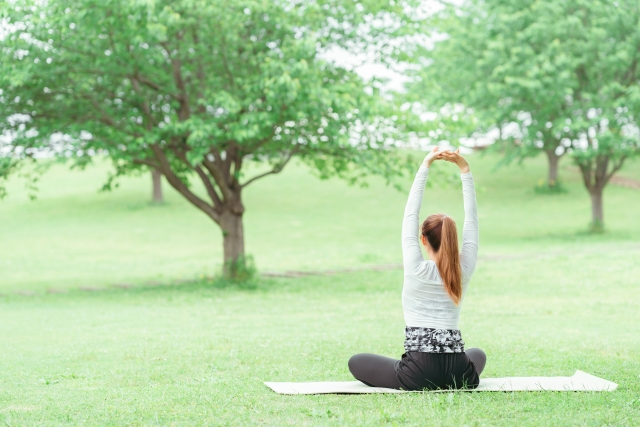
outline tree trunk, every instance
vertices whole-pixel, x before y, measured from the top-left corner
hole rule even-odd
[[[245,267],[245,262],[244,235],[242,217],[242,213],[238,214],[226,209],[221,216],[220,226],[223,234],[224,260],[224,274],[229,277],[236,277],[239,272],[238,270]]]
[[[153,190],[153,203],[163,203],[162,180],[161,182],[162,174],[158,170],[154,169],[151,172],[152,176]]]
[[[545,150],[546,155],[547,154],[549,166],[548,175],[548,184],[551,188],[557,184],[558,171],[558,167],[560,156],[556,155],[554,150]]]
[[[590,191],[592,210],[592,231],[604,231],[603,203],[603,188],[598,186],[597,186]]]

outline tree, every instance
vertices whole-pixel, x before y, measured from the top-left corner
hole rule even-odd
[[[151,169],[152,185],[152,201],[155,203],[163,203],[164,201],[162,187],[162,173],[156,169]]]
[[[637,63],[640,58],[640,3],[633,1],[576,0],[562,1],[471,0],[459,6],[449,5],[433,17],[433,25],[448,36],[431,51],[424,50],[421,55],[424,66],[414,92],[422,94],[426,90],[436,93],[432,108],[460,104],[477,115],[477,131],[486,131],[491,125],[512,133],[501,137],[511,143],[506,159],[524,158],[543,151],[549,159],[549,185],[556,181],[559,156],[571,151],[573,160],[579,167],[592,201],[592,221],[594,229],[601,229],[603,224],[602,192],[610,177],[621,168],[626,158],[639,153],[638,127],[640,112],[638,108],[638,81],[640,76]]]
[[[58,132],[68,136],[68,140],[54,148],[80,162],[89,162],[93,153],[107,153],[116,168],[106,187],[118,176],[146,168],[159,171],[171,186],[221,228],[223,236],[225,271],[229,275],[245,254],[242,190],[261,178],[278,173],[296,156],[314,167],[321,178],[337,175],[353,182],[373,173],[392,178],[403,161],[393,150],[396,112],[373,83],[366,83],[355,73],[321,59],[320,53],[335,47],[354,52],[375,49],[381,62],[392,61],[401,51],[395,40],[421,28],[411,16],[410,2],[259,1],[189,0],[147,2],[124,0],[20,0],[5,5],[4,18],[12,30],[3,42],[3,66],[0,87],[6,88],[2,100],[3,117],[18,114],[25,118],[18,126],[3,121],[1,129],[15,132],[15,143],[33,147],[51,146],[50,137]],[[245,165],[251,160],[269,167],[249,177]],[[199,195],[188,178],[195,177],[206,189],[206,196]]]

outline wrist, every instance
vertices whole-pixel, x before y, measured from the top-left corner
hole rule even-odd
[[[466,174],[470,172],[470,167],[468,166],[462,166],[464,167],[460,167],[460,173],[462,174]]]

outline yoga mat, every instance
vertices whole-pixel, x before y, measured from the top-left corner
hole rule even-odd
[[[589,374],[578,370],[572,377],[516,377],[494,378],[481,378],[478,388],[457,390],[461,392],[505,391],[614,391],[618,385],[612,382]],[[370,387],[359,381],[347,381],[343,382],[267,382],[263,383],[277,393],[290,395],[305,394],[354,394],[377,393],[407,393],[407,391],[375,387]],[[446,392],[449,390],[434,390],[434,392]]]

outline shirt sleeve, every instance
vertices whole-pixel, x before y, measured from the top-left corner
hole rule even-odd
[[[403,264],[405,273],[412,273],[418,264],[424,260],[420,247],[418,236],[419,218],[419,212],[421,205],[425,186],[429,170],[429,168],[421,165],[417,173],[411,188],[404,213],[402,228],[402,240]]]
[[[463,234],[461,254],[461,262],[462,268],[466,276],[470,278],[474,272],[476,267],[479,242],[479,232],[477,208],[475,191],[473,177],[471,173],[461,174],[464,208],[465,216],[463,228]]]

